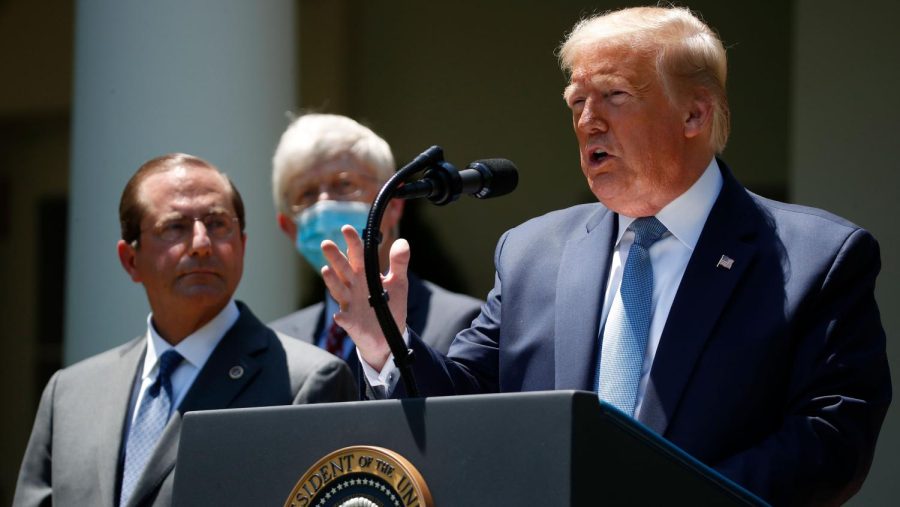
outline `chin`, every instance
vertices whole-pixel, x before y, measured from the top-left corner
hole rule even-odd
[[[179,292],[182,297],[192,302],[200,300],[215,301],[225,299],[226,301],[230,297],[224,284],[196,284],[180,287]]]

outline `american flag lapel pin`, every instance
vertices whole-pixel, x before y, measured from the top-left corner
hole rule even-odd
[[[730,270],[734,264],[734,260],[726,255],[723,254],[719,260],[716,266],[717,268],[722,267],[728,270]]]

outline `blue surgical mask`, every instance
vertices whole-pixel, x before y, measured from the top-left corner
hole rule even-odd
[[[345,224],[352,225],[361,236],[365,227],[369,213],[370,205],[355,201],[341,201],[325,200],[318,202],[302,211],[294,220],[297,227],[296,248],[305,259],[319,272],[327,263],[320,246],[323,240],[329,239],[337,244],[341,251],[346,252],[347,246],[340,229]]]

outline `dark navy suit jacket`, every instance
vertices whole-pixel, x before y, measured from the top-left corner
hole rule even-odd
[[[839,503],[858,490],[870,465],[877,435],[892,396],[883,331],[873,293],[880,265],[879,246],[868,232],[825,211],[767,200],[744,190],[721,161],[724,183],[684,274],[659,343],[638,421],[773,504]],[[414,372],[423,395],[570,389],[593,390],[599,351],[598,329],[617,226],[616,214],[598,203],[552,212],[506,232],[495,249],[496,283],[474,325],[458,334],[446,358],[411,336],[415,355]],[[735,261],[730,269],[717,265],[724,254]]]

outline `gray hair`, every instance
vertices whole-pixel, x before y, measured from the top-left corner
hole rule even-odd
[[[350,156],[358,162],[372,169],[379,180],[383,182],[390,178],[396,168],[391,150],[387,142],[368,128],[348,117],[330,114],[304,114],[291,123],[282,135],[273,157],[272,187],[275,206],[279,211],[288,212],[289,205],[286,201],[288,185],[295,177],[321,164],[342,156]]]

